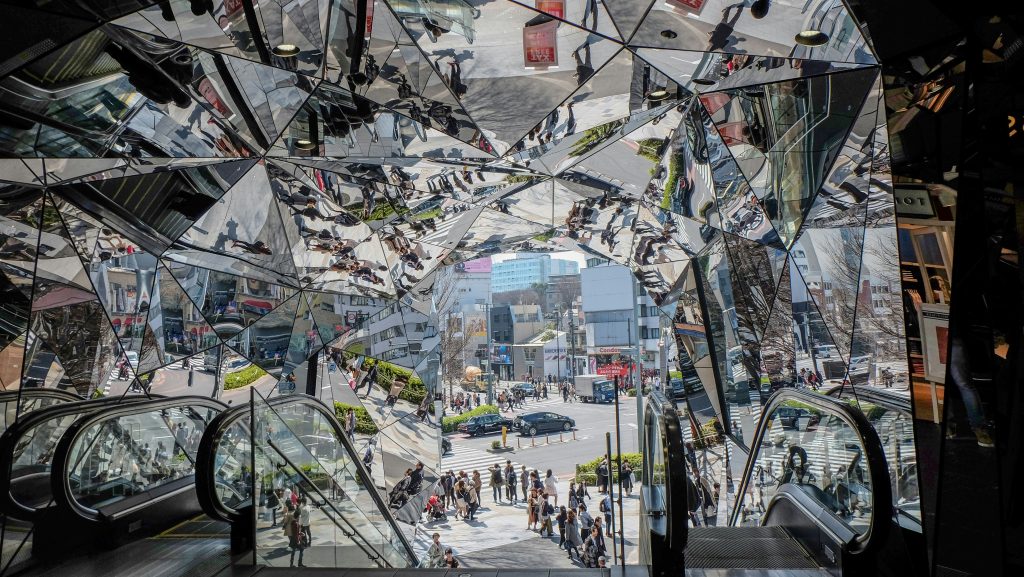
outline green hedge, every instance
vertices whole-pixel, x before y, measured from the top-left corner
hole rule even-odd
[[[699,428],[699,438],[694,439],[693,443],[696,449],[701,449],[718,445],[721,441],[716,430],[717,418],[713,418]]]
[[[446,433],[455,431],[457,426],[462,423],[475,416],[487,414],[499,414],[498,408],[494,405],[482,405],[456,416],[446,417],[442,418],[442,432]]]
[[[600,456],[591,461],[576,465],[576,481],[581,480],[592,486],[597,484],[597,478],[596,471],[601,462],[604,457]],[[641,482],[642,464],[642,453],[624,453],[622,456],[623,461],[632,467],[634,476],[637,482]],[[613,477],[613,482],[618,481],[618,474],[615,470],[614,462],[618,460],[618,455],[612,454],[613,463],[610,467]]]
[[[418,406],[426,396],[427,392],[424,383],[411,370],[389,363],[366,357],[361,368],[365,371],[376,364],[378,368],[376,379],[377,384],[386,392],[390,391],[391,385],[396,377],[403,377],[407,384],[399,395],[400,399],[410,402]]]
[[[249,385],[268,373],[255,364],[251,365],[241,370],[228,373],[225,377],[224,388],[226,390],[234,389]]]
[[[364,407],[351,405],[335,401],[334,404],[335,413],[338,420],[344,426],[346,414],[347,410],[354,408],[356,411],[356,432],[362,434],[375,435],[379,430],[377,426],[372,419]]]

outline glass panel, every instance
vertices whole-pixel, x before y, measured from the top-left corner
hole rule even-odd
[[[873,494],[863,441],[853,428],[837,416],[794,400],[786,400],[774,409],[768,420],[761,443],[754,458],[754,465],[746,494],[740,497],[741,525],[759,525],[773,498],[784,485],[796,486],[812,497],[826,509],[844,521],[857,533],[863,534],[870,528]]]
[[[113,505],[126,498],[144,493],[194,474],[195,453],[204,430],[217,411],[213,408],[180,406],[115,417],[98,422],[79,435],[77,443],[71,448],[69,474],[73,497],[77,503],[89,509],[98,510]]]
[[[256,450],[256,473],[261,482],[258,491],[274,490],[285,514],[280,523],[286,523],[297,507],[301,526],[308,527],[306,542],[295,536],[285,536],[266,519],[257,519],[256,554],[261,561],[271,566],[284,566],[285,560],[282,550],[289,551],[288,562],[297,561],[311,567],[409,567],[412,563],[393,528],[383,517],[367,492],[376,489],[364,487],[351,455],[339,450],[332,427],[310,407],[283,405],[280,412],[266,403],[260,395],[253,394],[253,411],[257,425],[253,439]]]

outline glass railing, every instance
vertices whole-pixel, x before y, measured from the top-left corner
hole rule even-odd
[[[339,427],[311,405],[288,403],[269,403],[253,390],[251,422],[256,423],[252,436],[255,453],[256,503],[280,502],[283,510],[295,505],[300,506],[300,516],[308,521],[308,546],[304,547],[290,536],[285,538],[281,528],[272,526],[272,520],[256,518],[256,556],[268,565],[277,566],[299,561],[309,567],[415,567],[415,556],[399,529],[383,514],[376,491],[354,457],[354,452],[343,438],[341,448],[337,443]],[[288,559],[279,554],[283,544],[289,550]]]
[[[657,390],[647,396],[642,439],[642,452],[644,456],[642,471],[643,484],[640,489],[641,518],[640,549],[641,563],[649,568],[681,568],[683,564],[683,554],[687,541],[686,467],[684,458],[683,435],[674,403]]]
[[[54,405],[83,400],[78,395],[62,390],[47,388],[24,388],[24,389],[0,392],[0,406],[2,406],[2,422],[0,422],[0,433],[7,430],[18,418],[23,417],[29,413]]]
[[[787,488],[798,488],[858,535],[859,548],[864,548],[871,537],[882,532],[891,518],[889,505],[891,501],[887,467],[881,442],[871,425],[859,410],[849,405],[821,395],[784,388],[769,400],[758,428],[738,493],[738,500],[731,519],[733,525],[763,525],[770,514],[773,498]]]
[[[214,399],[199,397],[179,397],[138,402],[127,406],[107,409],[80,418],[68,428],[56,449],[53,476],[60,481],[60,491],[53,494],[58,506],[66,506],[82,517],[96,519],[113,517],[180,491],[193,490],[196,454],[201,436],[215,416],[227,407]]]
[[[129,396],[121,398],[106,398],[65,402],[24,414],[0,437],[0,470],[9,471],[8,475],[0,476],[0,512],[18,519],[32,520],[38,511],[52,505],[52,493],[50,476],[57,445],[69,427],[81,417],[109,408],[150,400],[146,397]]]
[[[909,396],[865,387],[837,387],[827,392],[829,396],[840,398],[859,408],[877,433],[883,446],[890,480],[894,508],[902,518],[912,520],[919,530],[922,522],[913,419]]]

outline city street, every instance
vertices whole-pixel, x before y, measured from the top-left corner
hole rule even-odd
[[[605,432],[612,433],[612,451],[616,453],[615,420],[614,403],[596,404],[575,402],[565,403],[551,394],[549,399],[527,400],[525,411],[517,408],[515,412],[502,412],[503,416],[513,419],[518,415],[540,411],[548,411],[567,416],[576,420],[575,441],[570,434],[560,433],[539,434],[534,440],[509,430],[507,442],[513,451],[494,454],[487,452],[493,440],[501,438],[500,432],[471,438],[461,433],[452,433],[445,435],[452,441],[452,451],[442,457],[442,470],[482,470],[496,462],[504,463],[506,459],[543,472],[550,468],[559,478],[574,475],[575,464],[590,461],[606,452]],[[620,399],[620,413],[621,443],[623,452],[638,452],[637,439],[636,398],[623,396]]]

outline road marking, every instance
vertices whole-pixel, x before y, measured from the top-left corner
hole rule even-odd
[[[633,428],[636,429],[638,428],[638,425],[634,423],[627,423],[628,426]]]

